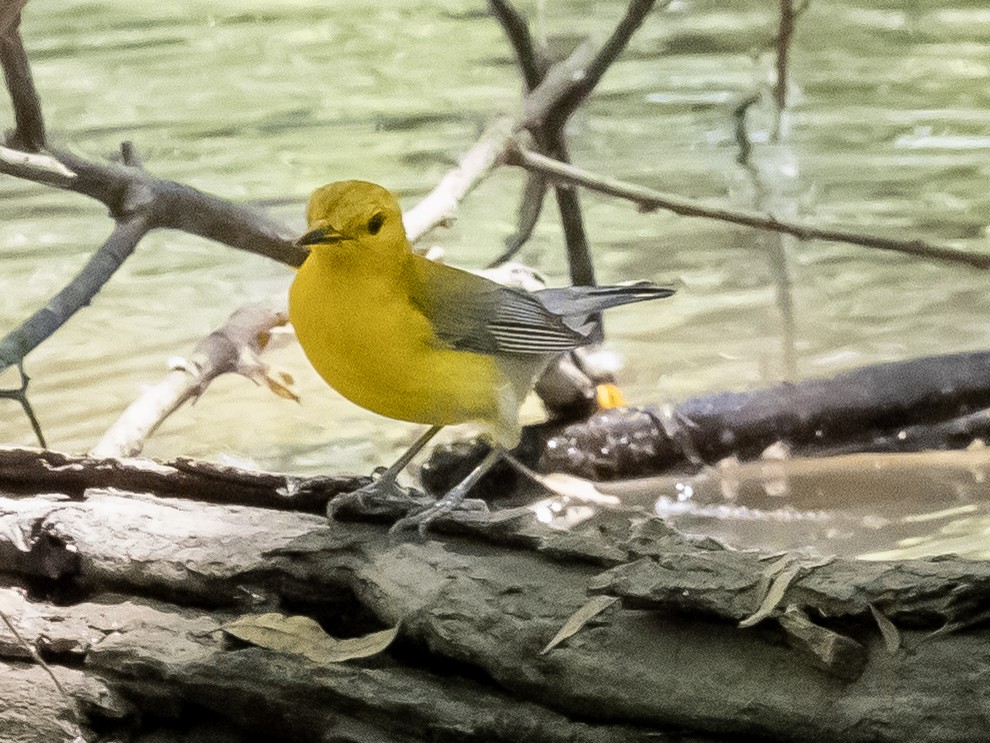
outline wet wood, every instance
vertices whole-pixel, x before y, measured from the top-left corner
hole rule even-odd
[[[691,398],[665,411],[658,408],[621,408],[599,412],[587,420],[528,427],[518,456],[541,471],[561,471],[597,480],[639,477],[715,463],[729,456],[752,461],[769,447],[782,442],[791,454],[832,454],[859,451],[918,451],[923,449],[962,448],[990,434],[990,418],[983,409],[990,407],[990,352],[973,352],[907,360],[866,367],[833,377],[783,384],[751,392],[727,392]],[[444,483],[443,462],[432,463],[437,483]]]

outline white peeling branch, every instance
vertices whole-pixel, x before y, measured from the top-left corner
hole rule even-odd
[[[414,243],[430,230],[452,219],[462,199],[474,188],[500,163],[512,135],[513,123],[508,117],[498,120],[487,129],[476,144],[462,157],[456,167],[443,176],[435,188],[422,200],[404,214],[404,223],[409,240]]]
[[[145,441],[169,415],[189,400],[198,398],[214,378],[225,373],[236,372],[260,384],[264,383],[278,395],[291,399],[297,399],[290,387],[292,379],[284,373],[274,373],[260,357],[262,350],[268,346],[273,329],[286,325],[287,315],[284,310],[275,309],[266,303],[255,303],[236,310],[225,324],[202,340],[189,358],[170,362],[171,370],[162,381],[150,388],[131,404],[90,451],[94,457],[130,457],[139,454]]]

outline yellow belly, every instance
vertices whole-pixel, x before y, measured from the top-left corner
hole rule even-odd
[[[289,313],[298,338],[312,365],[327,383],[352,402],[386,417],[433,425],[448,425],[477,420],[502,424],[506,406],[500,402],[510,387],[490,356],[440,348],[427,320],[411,305],[407,297],[375,281],[365,282],[350,276],[337,278],[310,259],[298,272],[290,290]]]

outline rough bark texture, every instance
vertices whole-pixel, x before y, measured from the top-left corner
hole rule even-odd
[[[713,541],[690,539],[635,511],[605,511],[573,531],[556,531],[538,522],[529,509],[460,513],[439,522],[430,540],[389,536],[386,523],[328,521],[320,515],[92,488],[80,500],[57,495],[0,498],[0,562],[5,568],[0,608],[22,639],[0,624],[0,739],[7,741],[109,740],[324,741],[716,741],[751,735],[762,740],[899,741],[984,741],[990,705],[990,642],[980,620],[990,608],[990,567],[956,559],[895,563],[865,563],[730,551]],[[236,641],[221,628],[236,617],[274,611],[313,617],[334,636],[355,636],[399,624],[400,636],[385,652],[363,660],[326,664]],[[594,593],[621,598],[545,654],[543,648]],[[67,692],[64,696],[23,645],[35,646]]]

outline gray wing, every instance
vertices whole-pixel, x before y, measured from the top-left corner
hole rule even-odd
[[[561,316],[547,308],[539,299],[539,293],[534,294],[504,286],[474,274],[430,261],[419,256],[413,256],[412,301],[430,322],[437,337],[443,344],[455,349],[489,354],[504,353],[545,355],[564,352],[589,342],[586,334],[567,325]]]

